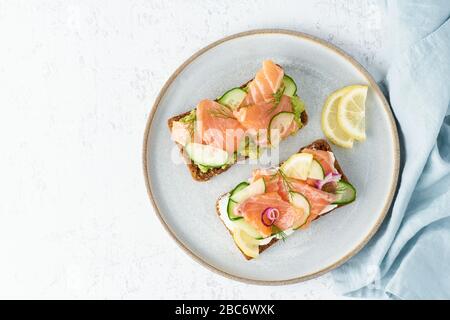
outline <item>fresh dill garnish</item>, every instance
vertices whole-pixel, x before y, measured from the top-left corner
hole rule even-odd
[[[220,104],[219,105],[218,103],[219,107],[211,110],[208,112],[213,116],[218,118],[229,119],[236,119],[236,118],[233,114],[233,110],[228,106]]]
[[[179,120],[180,122],[185,124],[191,136],[194,134],[195,125],[196,117],[196,109],[193,109],[190,113]]]
[[[278,234],[283,242],[286,240],[287,236],[285,232],[284,231],[280,231]]]
[[[284,185],[288,191],[290,195],[293,191],[294,193],[293,188],[287,177],[281,169],[278,169],[277,172],[272,175],[270,179],[274,179],[278,176],[280,176]],[[285,232],[278,227],[274,225],[272,227],[273,236],[274,235],[279,239],[285,241],[285,240],[287,236]]]
[[[191,123],[195,121],[196,119],[196,109],[193,109],[189,114],[180,119],[181,122],[184,123]]]
[[[287,236],[285,232],[278,227],[276,226],[272,226],[272,231],[274,236],[275,235],[277,238],[283,240],[284,242]]]
[[[275,173],[271,175],[269,179],[271,180],[269,181],[272,181],[278,178],[278,171],[276,172]]]
[[[283,96],[285,89],[285,88],[286,87],[282,86],[274,93],[272,95],[271,103],[273,103],[273,105],[267,112],[270,114],[277,109],[278,106]]]
[[[285,87],[284,86],[280,87],[277,91],[278,92],[273,93],[273,102],[277,105],[279,104],[284,93],[285,89]]]
[[[294,189],[289,179],[281,169],[278,169],[277,174],[279,174],[282,179],[282,181],[285,187],[288,191],[289,195],[290,194],[295,191],[292,190]]]

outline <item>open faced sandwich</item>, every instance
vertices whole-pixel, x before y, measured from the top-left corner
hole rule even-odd
[[[253,79],[241,86],[229,90],[220,97],[214,100],[207,99],[200,101],[193,110],[169,119],[168,123],[172,140],[177,143],[186,161],[193,178],[199,181],[205,181],[226,170],[240,158],[257,157],[262,149],[276,145],[283,139],[290,135],[295,133],[307,123],[307,116],[304,105],[297,93],[297,86],[294,80],[285,74],[282,67],[267,59]]]
[[[356,190],[350,183],[339,165],[328,143],[324,140],[318,140],[293,155],[278,167],[254,170],[251,178],[238,184],[233,190],[219,198],[216,205],[218,215],[232,236],[235,243],[247,259],[252,259],[281,239],[285,238],[297,230],[308,228],[312,221],[331,211],[354,201],[356,197]]]

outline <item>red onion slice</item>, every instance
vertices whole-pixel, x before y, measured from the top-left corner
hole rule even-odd
[[[279,210],[277,208],[269,207],[262,212],[261,216],[261,220],[264,225],[269,227],[270,226],[274,225],[273,224],[278,218],[280,214]]]
[[[329,183],[330,182],[336,182],[340,181],[341,177],[341,174],[337,173],[334,173],[330,172],[330,173],[326,175],[324,179],[316,181],[316,187],[321,190],[325,184]]]

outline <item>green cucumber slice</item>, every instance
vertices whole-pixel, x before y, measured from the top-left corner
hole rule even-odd
[[[281,112],[273,116],[269,124],[269,144],[276,146],[280,143],[281,139],[285,137],[295,117],[294,113],[290,112]]]
[[[263,178],[259,178],[241,190],[238,191],[231,195],[230,198],[233,201],[237,203],[241,203],[252,196],[264,193],[265,191],[265,183]]]
[[[335,194],[337,195],[337,200],[332,204],[337,204],[339,205],[346,204],[350,203],[354,201],[356,197],[356,190],[350,183],[342,181],[338,181]]]
[[[290,76],[286,75],[284,75],[283,80],[284,86],[285,88],[283,94],[291,97],[295,95],[297,90],[297,87],[295,82]]]
[[[233,109],[237,109],[247,94],[242,88],[233,88],[224,93],[221,97],[217,99],[217,103],[218,102],[223,105],[227,106]]]
[[[231,201],[231,196],[236,193],[245,188],[250,184],[246,182],[242,182],[236,186],[230,193],[230,195],[227,206],[227,212],[229,219],[233,221],[238,220],[243,218],[244,217],[236,216],[234,213],[234,209],[237,204],[238,203],[232,200]]]
[[[249,187],[249,183],[244,181],[244,182],[239,183],[230,193],[230,195],[232,195],[247,187],[248,185]]]
[[[289,195],[289,202],[295,207],[302,209],[304,213],[301,220],[296,222],[296,223],[293,227],[294,230],[299,228],[305,224],[310,214],[311,207],[309,202],[308,200],[303,194],[295,192],[290,192]]]
[[[229,219],[233,221],[242,219],[244,217],[238,216],[237,217],[234,213],[234,209],[238,204],[230,199],[229,198],[227,208],[227,212]]]
[[[213,147],[209,145],[205,145],[197,143],[188,143],[185,148],[186,151],[189,157],[194,163],[199,164],[203,166],[210,167],[221,167],[229,162],[230,158],[228,153],[221,149]]]
[[[324,171],[321,165],[318,161],[314,160],[313,160],[311,164],[310,171],[308,177],[308,178],[320,180],[323,180],[325,176]]]

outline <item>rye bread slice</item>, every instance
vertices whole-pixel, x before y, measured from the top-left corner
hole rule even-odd
[[[300,152],[306,148],[317,150],[329,151],[332,152],[331,148],[329,144],[326,140],[320,139],[315,141],[309,145],[301,148],[298,152]],[[337,171],[342,175],[341,180],[345,182],[349,182],[347,177],[343,172],[341,167],[339,164],[336,158],[334,164]],[[261,253],[270,247],[278,241],[278,239],[274,238],[267,244],[259,247],[259,253]],[[228,192],[219,197],[216,203],[216,211],[218,216],[220,217],[219,202],[223,197],[227,196]],[[345,205],[339,205],[334,209],[322,215],[316,217],[314,220],[316,220],[320,217],[323,216],[340,207],[345,206]],[[248,261],[254,258],[248,256],[243,253],[237,245],[236,245],[241,252]],[[232,237],[232,232],[225,226],[229,232]],[[282,161],[279,165],[281,166],[283,163]]]

